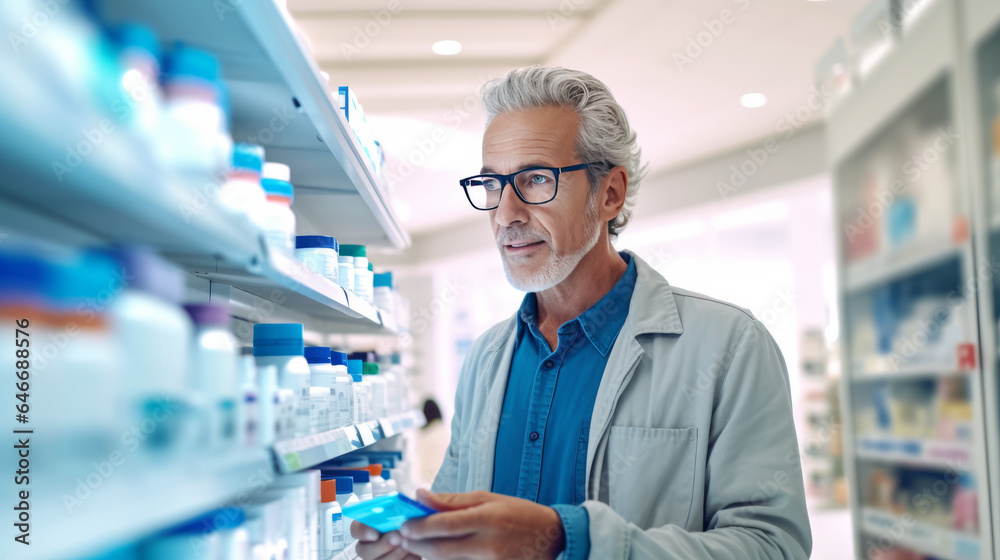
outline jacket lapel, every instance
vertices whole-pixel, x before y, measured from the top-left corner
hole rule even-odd
[[[506,388],[516,337],[516,318],[511,318],[510,328],[504,329],[494,342],[487,349],[489,356],[481,374],[487,375],[491,372],[485,392],[485,405],[482,411],[470,411],[475,415],[478,432],[474,438],[472,453],[477,458],[474,463],[479,466],[469,480],[470,486],[466,491],[482,489],[490,490],[492,486],[494,468],[496,439],[498,434]]]
[[[629,307],[629,314],[611,350],[598,392],[592,417],[588,444],[586,476],[588,483],[587,499],[599,499],[599,486],[602,474],[608,433],[619,399],[640,362],[644,351],[637,339],[639,335],[655,333],[681,335],[683,329],[672,291],[666,280],[650,266],[633,253],[628,251],[636,263],[637,279]]]

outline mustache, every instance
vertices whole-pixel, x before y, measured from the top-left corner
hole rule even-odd
[[[501,248],[505,245],[515,242],[532,241],[539,241],[550,242],[549,236],[542,232],[537,231],[525,226],[508,226],[500,229],[497,234],[496,241],[497,247]]]

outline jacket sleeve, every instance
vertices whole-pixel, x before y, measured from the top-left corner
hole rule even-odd
[[[742,559],[808,559],[812,546],[798,448],[790,402],[787,371],[777,345],[760,322],[754,320],[743,328],[727,367],[716,382],[705,479],[705,532],[688,532],[681,526],[669,525],[644,530],[621,517],[606,504],[592,500],[584,502],[590,521],[591,559],[641,560]]]

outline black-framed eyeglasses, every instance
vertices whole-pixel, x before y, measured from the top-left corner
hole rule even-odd
[[[483,211],[493,210],[499,206],[504,186],[511,183],[519,199],[526,204],[535,205],[544,204],[554,199],[558,190],[559,174],[586,169],[593,165],[609,165],[602,162],[590,162],[558,168],[552,167],[530,167],[511,174],[483,174],[464,178],[459,181],[473,207]]]

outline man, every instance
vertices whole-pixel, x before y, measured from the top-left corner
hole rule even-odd
[[[443,513],[408,522],[400,531],[383,535],[357,522],[351,527],[363,559],[460,558],[673,559],[805,559],[812,550],[785,367],[779,349],[760,322],[743,309],[674,287],[634,254],[614,251],[611,241],[627,222],[643,171],[637,144],[624,112],[603,83],[584,73],[560,68],[531,67],[514,70],[484,87],[483,99],[488,115],[481,175],[460,181],[471,204],[488,212],[508,280],[527,294],[517,314],[489,330],[474,343],[460,373],[451,442],[432,492],[420,492],[417,497]]]

